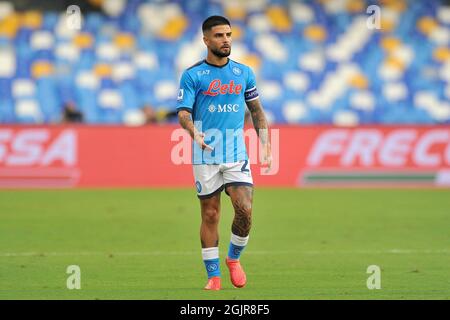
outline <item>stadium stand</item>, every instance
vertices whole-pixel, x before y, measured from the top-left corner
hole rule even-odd
[[[281,0],[216,1],[210,0],[172,1],[118,0],[90,0],[90,5],[98,8],[84,13],[80,30],[67,28],[69,16],[63,11],[18,10],[13,2],[0,1],[0,123],[60,123],[65,103],[73,100],[87,123],[139,125],[147,122],[142,107],[151,106],[162,113],[174,110],[179,78],[185,68],[204,58],[206,52],[200,33],[201,22],[209,15],[220,14],[229,17],[232,23],[234,43],[231,58],[252,66],[257,76],[259,89],[269,120],[274,123],[305,124],[330,124],[350,126],[365,124],[450,124],[450,6],[439,0],[421,1],[393,0],[372,1],[356,0],[285,1]],[[366,27],[370,15],[365,11],[370,4],[381,5],[380,30]]]

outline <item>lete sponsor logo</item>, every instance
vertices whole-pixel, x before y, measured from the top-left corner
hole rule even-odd
[[[307,165],[311,167],[372,167],[413,168],[424,167],[429,168],[450,167],[450,129],[443,128],[428,130],[412,129],[406,128],[389,130],[373,129],[330,129],[321,133],[315,140],[307,158]]]
[[[77,136],[75,131],[70,129],[64,130],[57,134],[47,129],[24,129],[20,130],[6,129],[0,129],[0,167],[48,166],[61,165],[67,167],[75,166],[77,161]]]
[[[235,85],[234,81],[232,79],[229,84],[222,84],[220,80],[218,79],[214,79],[216,80],[211,81],[209,85],[208,90],[203,92],[204,95],[213,96],[229,94],[234,94],[238,95],[241,93],[242,89],[242,85],[238,84],[239,85]]]

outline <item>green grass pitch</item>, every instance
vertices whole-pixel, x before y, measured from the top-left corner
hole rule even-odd
[[[232,288],[224,261],[230,236],[232,209],[228,197],[222,193],[222,213],[220,229],[220,249],[223,289],[218,292],[206,292],[201,289],[207,281],[201,257],[199,235],[199,204],[193,189],[75,190],[22,190],[0,191],[0,299],[250,299],[254,300],[275,299],[450,299],[450,191],[421,189],[401,190],[273,189],[257,188],[254,195],[253,226],[249,244],[240,259],[247,273],[248,283],[244,289]],[[81,290],[69,290],[66,286],[67,275],[66,270],[69,265],[78,265],[81,270]],[[368,265],[378,265],[381,269],[381,289],[369,290],[366,286]]]

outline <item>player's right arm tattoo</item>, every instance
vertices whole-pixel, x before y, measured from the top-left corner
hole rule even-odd
[[[195,132],[195,128],[191,115],[188,111],[184,110],[182,110],[178,112],[178,117],[180,125],[186,130],[188,131],[192,139],[194,139]]]
[[[205,134],[198,131],[195,126],[192,119],[191,115],[188,111],[184,110],[180,110],[178,114],[179,122],[182,127],[189,132],[190,135],[193,140],[204,150],[206,149],[211,151],[213,148],[204,142],[204,138]]]
[[[267,143],[269,138],[268,135],[268,123],[266,118],[259,98],[254,100],[246,102],[250,112],[253,122],[254,127],[259,137],[262,144],[266,144]]]

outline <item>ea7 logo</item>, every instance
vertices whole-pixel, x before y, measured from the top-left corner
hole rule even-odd
[[[74,130],[65,130],[55,137],[52,137],[51,131],[46,129],[26,129],[22,130],[0,129],[0,166],[46,166],[59,163],[65,166],[75,166],[77,157],[77,137]]]
[[[211,70],[200,70],[202,71],[198,71],[197,74],[199,76],[205,75],[209,75],[210,71]]]

